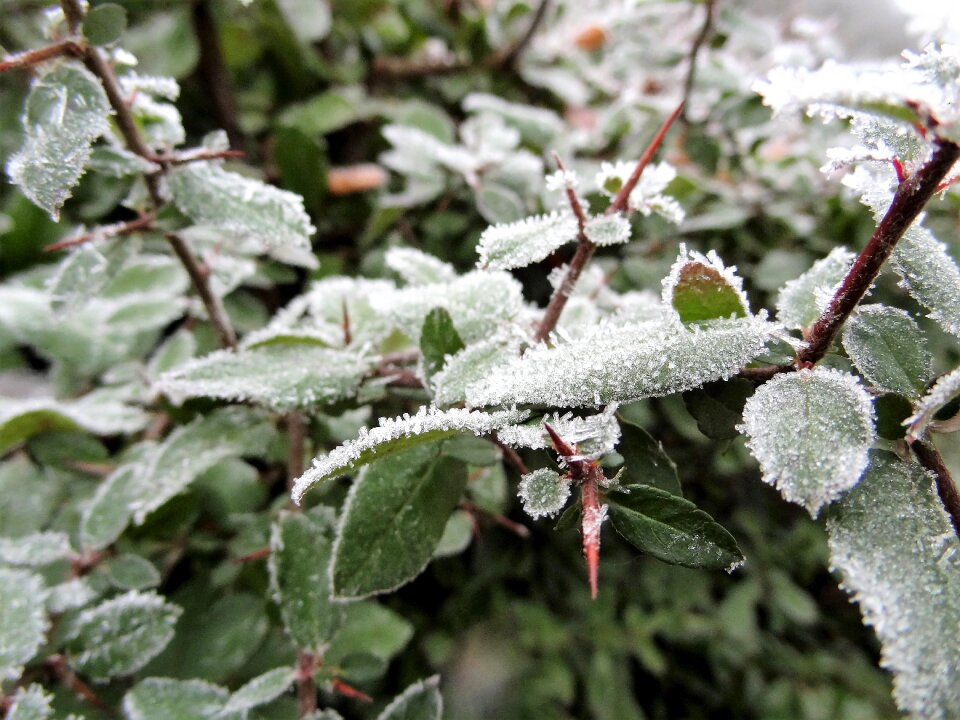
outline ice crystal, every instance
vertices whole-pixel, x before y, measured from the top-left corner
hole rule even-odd
[[[578,232],[577,219],[569,211],[555,211],[547,215],[529,217],[513,223],[494,225],[488,228],[481,234],[477,249],[479,257],[478,266],[486,268],[507,270],[526,266],[543,260],[563,245],[576,239]]]
[[[409,285],[424,285],[451,282],[456,278],[456,272],[452,265],[443,261],[436,257],[414,248],[392,247],[385,253],[385,262],[388,267],[395,272]]]
[[[316,231],[304,209],[303,199],[298,195],[226,170],[213,162],[194,162],[176,168],[167,175],[169,189],[178,208],[196,222],[214,226],[229,232],[253,236],[269,246],[289,245],[309,250],[311,235]]]
[[[617,404],[612,404],[602,413],[584,417],[575,417],[572,413],[544,415],[540,422],[533,424],[513,425],[504,428],[497,433],[499,440],[508,445],[515,447],[534,449],[544,449],[553,446],[545,427],[548,423],[565,441],[576,447],[583,458],[597,458],[612,451],[620,439],[620,427],[615,415]]]
[[[292,493],[293,500],[299,503],[306,491],[319,482],[347,473],[364,461],[368,461],[378,452],[378,448],[402,439],[420,436],[431,439],[437,439],[463,433],[483,435],[496,431],[505,426],[524,421],[529,413],[515,409],[490,413],[460,409],[439,410],[435,408],[421,407],[415,415],[406,414],[396,418],[380,418],[380,425],[372,429],[362,428],[358,437],[336,448],[326,455],[315,459],[311,468],[296,480]]]
[[[466,400],[466,390],[469,385],[480,380],[497,367],[509,361],[519,350],[519,341],[515,339],[506,339],[495,337],[489,340],[480,341],[447,358],[443,368],[430,379],[434,389],[434,402],[441,407],[458,403]]]
[[[815,262],[812,267],[799,277],[786,283],[780,291],[777,301],[777,318],[786,328],[801,329],[809,326],[818,318],[831,299],[835,289],[844,277],[855,259],[855,255],[844,247],[836,247],[825,257]]]
[[[562,510],[570,495],[570,481],[549,468],[541,468],[522,476],[517,490],[525,511],[535,519],[554,516]]]
[[[905,420],[904,424],[909,426],[907,434],[908,440],[913,440],[922,436],[926,428],[934,418],[935,414],[960,394],[960,367],[951,372],[941,376],[915,406],[913,415]]]
[[[510,405],[516,403],[568,407],[599,406],[618,401],[627,402],[645,397],[666,395],[694,388],[706,382],[730,377],[762,352],[767,342],[780,332],[779,326],[767,322],[762,314],[756,317],[717,320],[701,325],[684,326],[675,319],[627,324],[605,321],[572,342],[562,343],[552,348],[536,347],[492,373],[489,377],[468,387],[467,400],[472,405]]]
[[[628,199],[629,208],[641,212],[644,216],[655,212],[676,225],[683,221],[684,213],[675,199],[663,194],[666,188],[676,176],[676,170],[668,162],[653,163],[646,167],[637,184],[631,192]],[[600,190],[613,198],[629,178],[636,166],[632,163],[619,161],[615,163],[603,162],[595,180]]]
[[[759,387],[744,407],[743,422],[737,429],[748,437],[747,445],[759,463],[764,481],[777,487],[786,500],[804,505],[814,517],[821,507],[831,502],[857,483],[866,467],[869,449],[875,438],[872,400],[855,377],[837,370],[818,367],[789,374],[781,374]]]
[[[631,226],[629,220],[621,215],[602,215],[591,218],[585,225],[584,232],[590,241],[599,246],[622,244],[629,242],[631,234]]]
[[[841,498],[831,510],[827,527],[833,569],[841,574],[842,584],[860,606],[865,623],[873,627],[882,645],[881,664],[894,673],[894,696],[901,710],[920,720],[948,720],[960,714],[960,645],[952,641],[960,624],[960,543],[937,494],[933,478],[917,465],[907,464],[888,453],[873,453],[867,472],[857,487]]]
[[[92,142],[109,130],[108,118],[111,112],[109,103],[98,78],[77,62],[57,62],[32,82],[22,121],[26,135],[23,148],[9,159],[7,170],[12,182],[18,185],[27,197],[50,214],[54,220],[58,219],[60,208],[83,173],[90,157]]]
[[[546,176],[545,181],[545,188],[549,191],[554,192],[568,190],[574,190],[579,186],[580,180],[578,175],[575,171],[569,170],[558,170]]]

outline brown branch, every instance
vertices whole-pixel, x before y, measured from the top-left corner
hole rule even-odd
[[[797,367],[817,363],[826,353],[847,318],[873,284],[883,265],[900,239],[935,193],[940,184],[960,156],[960,145],[937,139],[931,159],[913,175],[900,184],[887,211],[870,240],[855,261],[829,304],[812,328],[807,339],[808,345],[797,354]]]
[[[164,235],[187,271],[199,296],[208,314],[209,319],[221,344],[230,348],[235,348],[237,344],[237,339],[229,319],[221,302],[213,293],[208,282],[208,274],[199,264],[184,240],[177,233],[169,232]]]
[[[695,82],[698,56],[713,28],[716,0],[704,0],[705,14],[702,26],[691,47],[688,57],[688,66],[683,88],[683,103],[685,108],[690,96]],[[685,125],[689,122],[685,109],[681,113],[680,122]]]
[[[572,211],[578,222],[578,239],[582,238],[586,240],[585,231],[585,227],[587,223],[587,218],[586,213],[574,188],[565,182],[565,191],[567,199]],[[566,167],[559,155],[555,150],[552,154],[558,168],[562,173],[566,173]]]
[[[84,15],[84,10],[80,0],[61,0],[61,6],[71,34],[77,34],[81,26]]]
[[[522,36],[509,45],[491,54],[483,63],[484,67],[488,69],[498,69],[512,66],[530,43],[544,19],[550,6],[550,0],[541,0],[530,23]]]
[[[931,441],[916,441],[911,444],[914,453],[921,465],[934,474],[938,494],[950,518],[955,531],[960,536],[960,493],[939,451]]]
[[[497,524],[520,537],[525,538],[530,537],[530,532],[527,527],[508,518],[502,514],[491,512],[482,508],[475,503],[468,501],[462,501],[459,507],[472,516],[479,514],[485,515]],[[477,526],[475,517],[473,521],[475,530]]]
[[[141,230],[150,229],[157,217],[151,213],[146,213],[133,220],[95,228],[94,230],[75,235],[44,247],[44,252],[52,252],[83,244],[96,239],[103,239],[125,235]]]
[[[531,472],[515,449],[507,445],[494,433],[490,439],[499,447],[502,452],[504,459],[516,469],[521,475],[525,475]]]
[[[159,154],[153,155],[151,159],[155,162],[165,165],[180,165],[200,161],[204,161],[220,159],[232,159],[245,157],[246,153],[241,150],[229,150],[200,150],[182,153],[177,153],[169,155]]]
[[[299,412],[291,412],[286,415],[286,426],[288,434],[288,448],[287,465],[288,489],[292,489],[293,483],[304,473],[304,459],[307,425],[303,414]]]
[[[74,40],[68,39],[40,48],[7,55],[0,63],[0,73],[10,70],[32,66],[53,58],[68,54],[81,55],[83,50]]]
[[[313,713],[317,708],[317,689],[313,674],[317,667],[318,661],[317,657],[307,650],[299,650],[297,657],[296,684],[297,694],[298,717],[303,718]]]
[[[744,368],[738,373],[738,377],[762,383],[771,379],[779,373],[788,372],[793,372],[796,368],[792,365],[775,365],[766,367],[750,368]]]
[[[116,717],[116,712],[99,697],[87,684],[80,680],[69,666],[64,656],[57,654],[51,656],[45,660],[44,665],[53,675],[59,683],[79,697],[93,705],[110,717]]]
[[[199,48],[198,73],[205,87],[212,104],[214,114],[219,125],[224,128],[233,146],[243,148],[247,147],[247,139],[239,125],[237,105],[232,82],[226,67],[217,28],[207,0],[199,0],[193,5],[192,18],[193,27]]]

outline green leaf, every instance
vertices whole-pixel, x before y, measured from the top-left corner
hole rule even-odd
[[[488,223],[512,223],[522,220],[527,213],[527,208],[521,196],[513,189],[502,184],[488,180],[481,180],[476,195],[477,210]]]
[[[42,566],[69,557],[71,553],[69,538],[65,533],[48,531],[19,537],[14,539],[0,537],[0,563],[22,566]]]
[[[148,678],[139,683],[124,696],[123,705],[124,712],[128,720],[211,720],[215,718],[226,720],[239,720],[239,715],[228,718],[221,714],[229,696],[228,691],[221,687],[199,680],[178,680],[166,678]]]
[[[46,720],[51,717],[52,710],[50,706],[52,696],[45,693],[44,689],[39,684],[31,684],[28,688],[20,687],[12,697],[12,702],[6,716],[6,720]]]
[[[945,246],[927,229],[915,221],[906,232],[891,256],[891,266],[900,275],[903,285],[914,298],[929,311],[928,315],[945,330],[955,336],[960,336],[960,268]],[[872,207],[878,219],[886,212],[887,207],[885,203]]]
[[[354,352],[335,350],[308,343],[290,343],[264,346],[236,351],[222,350],[182,364],[161,376],[153,386],[179,404],[190,397],[211,397],[236,401],[250,401],[279,410],[288,410],[332,403],[353,395],[371,365],[371,361]]]
[[[406,247],[390,247],[384,257],[385,264],[393,271],[398,274],[407,285],[427,285],[439,283],[448,283],[454,281],[457,275],[453,266],[434,256],[414,248]]]
[[[0,497],[4,498],[0,505],[0,534],[6,537],[18,537],[38,532],[47,526],[49,519],[62,502],[63,488],[55,474],[41,474],[37,467],[26,457],[20,454],[0,464]]]
[[[668,563],[687,567],[731,570],[742,564],[744,558],[733,536],[707,514],[691,502],[669,492],[647,485],[631,485],[607,496],[610,519],[617,532],[638,549]]]
[[[161,578],[160,574],[154,565],[147,559],[131,553],[125,553],[110,558],[101,564],[100,568],[113,586],[121,590],[141,590],[155,587],[160,584]]]
[[[0,567],[0,678],[16,678],[20,676],[23,665],[33,657],[45,640],[48,623],[44,605],[45,591],[43,581],[37,576],[27,571]]]
[[[424,365],[424,370],[428,380],[443,368],[447,357],[455,354],[465,347],[449,313],[443,307],[436,307],[429,312],[425,318],[420,336],[420,347]]]
[[[165,648],[174,635],[174,627],[182,611],[179,607],[167,602],[159,594],[131,591],[83,611],[77,616],[69,635],[68,651],[71,665],[76,670],[99,680],[132,673],[142,667]]]
[[[22,120],[26,135],[23,148],[8,161],[7,171],[11,179],[31,201],[48,212],[54,220],[58,219],[60,208],[83,173],[91,152],[91,143],[108,130],[109,103],[98,78],[78,62],[55,62],[32,83]]]
[[[826,257],[815,262],[812,267],[798,278],[787,282],[781,290],[777,300],[777,317],[787,328],[800,329],[810,326],[820,315],[832,296],[834,287],[843,279],[856,256],[846,248],[838,247],[833,249]]]
[[[439,691],[439,676],[434,676],[425,680],[419,681],[411,685],[392,701],[377,718],[377,720],[441,720],[443,707],[442,698]]]
[[[113,3],[105,3],[94,7],[85,15],[82,24],[82,32],[92,45],[103,46],[115,43],[126,29],[127,21],[126,9],[121,6]]]
[[[890,453],[874,452],[862,482],[831,507],[827,523],[832,566],[841,574],[843,586],[859,604],[865,624],[873,626],[882,645],[881,664],[894,673],[894,695],[901,710],[920,720],[939,720],[960,714],[960,645],[947,639],[960,622],[960,541],[939,499],[933,478],[918,465],[905,463]]]
[[[251,709],[271,702],[284,693],[294,681],[294,673],[291,668],[281,667],[269,671],[251,680],[232,694],[221,712],[222,714],[243,713]]]
[[[326,1],[306,0],[277,0],[278,9],[297,40],[306,45],[322,40],[326,37],[330,30],[332,20],[330,7]]]
[[[338,88],[316,95],[305,101],[293,104],[286,108],[279,118],[279,123],[284,126],[296,128],[308,136],[319,137],[340,129],[369,116],[370,113],[362,98],[348,89]]]
[[[80,540],[82,548],[90,550],[101,550],[114,542],[125,530],[132,516],[130,505],[135,499],[136,483],[139,467],[136,461],[120,466],[101,482],[94,496],[82,512],[80,527]],[[149,452],[149,446],[140,446],[136,452],[141,458]]]
[[[473,538],[474,524],[470,514],[463,510],[455,510],[448,519],[440,540],[433,554],[434,558],[450,557],[462,553],[470,544]]]
[[[687,410],[696,421],[698,429],[706,436],[715,440],[726,440],[738,437],[737,425],[741,422],[743,409],[747,399],[754,392],[754,385],[747,380],[735,378],[722,382],[709,383],[701,388],[682,393]]]
[[[197,162],[185,164],[167,174],[169,190],[178,208],[197,223],[205,224],[263,242],[267,248],[291,247],[305,249],[310,249],[310,238],[315,231],[304,209],[302,196],[267,185],[260,181],[227,171],[214,163]]]
[[[617,446],[617,452],[624,458],[621,482],[626,485],[649,485],[682,497],[682,491],[675,464],[664,451],[661,444],[642,428],[621,417],[621,441]]]
[[[681,244],[681,253],[664,284],[672,305],[683,323],[698,323],[711,320],[734,317],[741,318],[747,315],[746,299],[742,289],[742,280],[732,274],[732,270],[725,267],[713,250],[706,257],[696,252],[689,252]]]
[[[122,147],[111,145],[99,145],[93,148],[87,167],[90,170],[109,177],[118,178],[142,175],[161,171],[160,166]]]
[[[908,425],[907,436],[908,440],[912,441],[922,436],[929,424],[934,420],[936,413],[943,409],[955,398],[960,395],[960,367],[938,378],[930,389],[917,403],[911,416],[904,421]]]
[[[760,464],[763,480],[777,487],[786,500],[803,504],[814,517],[822,506],[834,500],[858,482],[867,464],[867,453],[875,438],[872,400],[855,377],[836,370],[818,367],[789,374],[781,374],[759,387],[746,404],[742,424],[739,428],[748,438],[747,445]]]
[[[910,400],[899,394],[887,393],[874,397],[874,407],[877,418],[876,427],[878,436],[885,439],[895,441],[904,438],[906,431],[904,425],[913,412],[913,406]]]
[[[439,443],[416,447],[367,466],[352,487],[340,518],[330,571],[334,596],[340,599],[361,598],[395,589],[419,575],[429,562],[442,536],[447,520],[459,501],[466,485],[466,468],[462,463],[441,454]]]
[[[271,529],[269,568],[274,600],[279,606],[282,619],[288,634],[298,647],[318,651],[328,642],[341,620],[342,608],[331,603],[330,577],[327,571],[332,555],[332,529],[329,522],[310,514],[282,514]]]
[[[439,410],[432,408],[421,407],[416,414],[392,419],[381,418],[379,426],[370,430],[362,429],[359,437],[336,448],[328,454],[315,459],[312,467],[296,480],[291,494],[294,501],[299,503],[308,490],[318,484],[360,468],[377,459],[385,458],[401,451],[437,440],[449,438],[465,433],[477,435],[486,435],[508,425],[526,420],[528,413],[514,410],[489,413],[461,409]]]
[[[932,357],[926,346],[926,338],[911,316],[902,310],[881,305],[867,305],[859,307],[857,312],[847,321],[842,338],[844,348],[860,372],[879,389],[915,397],[923,390],[932,374]]]
[[[280,126],[273,135],[274,148],[273,155],[285,188],[303,197],[306,211],[316,218],[322,214],[324,202],[324,195],[322,191],[327,185],[328,160],[324,141],[301,131],[295,127],[286,127]]]
[[[343,622],[333,637],[325,654],[326,663],[336,667],[348,665],[350,657],[365,656],[375,658],[382,669],[386,669],[386,664],[408,644],[414,633],[413,627],[410,622],[400,615],[386,607],[375,602],[365,601],[345,605],[343,609]],[[364,681],[372,678],[350,675],[357,681]]]

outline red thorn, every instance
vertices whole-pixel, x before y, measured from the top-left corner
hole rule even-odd
[[[586,560],[591,595],[591,599],[596,599],[598,594],[598,576],[600,552],[600,533],[603,520],[603,510],[599,503],[597,480],[592,475],[583,481],[581,488],[582,518],[581,524],[583,549]]]
[[[893,157],[891,161],[895,170],[898,181],[901,185],[906,179],[906,175],[902,164],[899,158]]]
[[[336,678],[331,681],[332,690],[337,693],[346,697],[369,703],[372,702],[372,698],[366,694],[346,683],[338,678]]]
[[[548,423],[544,423],[544,427],[549,435],[558,454],[567,458],[575,456],[577,453],[576,449],[563,440],[552,426]]]
[[[233,564],[241,564],[254,561],[268,557],[272,550],[268,547],[263,547],[248,554],[232,559]]]

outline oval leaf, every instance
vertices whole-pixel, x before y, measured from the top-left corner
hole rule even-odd
[[[406,689],[389,704],[377,718],[377,720],[441,720],[443,707],[442,697],[439,691],[439,676],[434,676],[425,680],[414,683]]]
[[[16,679],[21,673],[23,664],[31,659],[43,643],[48,624],[44,606],[45,588],[40,578],[26,571],[0,567],[0,679]]]
[[[906,311],[881,305],[862,305],[847,322],[842,339],[844,348],[860,372],[877,388],[909,396],[917,396],[926,385],[932,373],[932,357],[926,346],[926,337]]]

